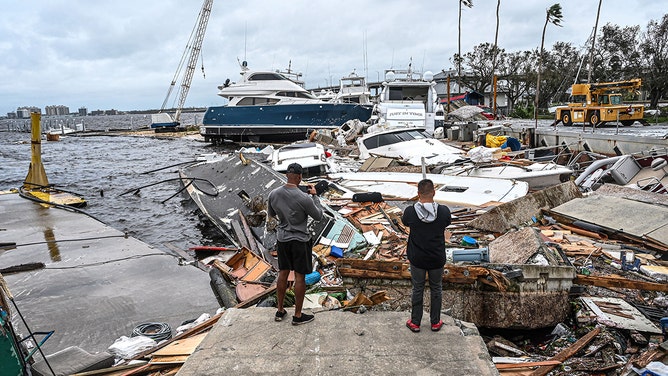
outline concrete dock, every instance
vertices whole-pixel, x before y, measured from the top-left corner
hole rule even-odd
[[[177,258],[130,237],[84,214],[46,207],[12,194],[0,194],[0,269],[31,263],[45,263],[44,268],[3,275],[19,308],[33,331],[56,331],[43,347],[47,356],[72,345],[92,353],[105,351],[118,337],[130,335],[137,325],[148,322],[164,322],[175,328],[186,320],[193,319],[206,312],[212,315],[219,306],[210,288],[208,274],[192,266],[180,266]],[[292,308],[288,308],[289,316],[282,322],[274,322],[275,308],[228,309],[180,370],[178,375],[210,375],[229,374],[250,375],[273,374],[318,375],[365,374],[404,375],[499,375],[474,324],[459,322],[443,314],[444,326],[439,332],[431,332],[426,312],[421,333],[413,333],[404,326],[410,313],[369,311],[363,314],[339,311],[318,312],[314,322],[299,326],[291,325]],[[16,314],[12,320],[23,334],[28,334]]]
[[[288,315],[283,322],[274,322],[275,308],[230,309],[226,312],[178,372],[177,376],[195,376],[228,374],[243,375],[273,375],[277,374],[296,375],[448,375],[499,375],[474,324],[459,322],[446,315],[441,316],[445,324],[439,332],[432,332],[428,323],[428,316],[425,312],[421,333],[412,333],[405,325],[409,312],[383,312],[371,311],[361,314],[339,311],[328,311],[316,313],[316,321],[298,326],[291,325],[292,308],[287,308]]]
[[[56,331],[44,346],[44,353],[48,355],[70,346],[77,346],[91,353],[104,351],[120,336],[130,337],[136,325],[149,322],[165,322],[174,330],[184,321],[194,319],[204,313],[214,314],[219,305],[210,287],[208,274],[191,265],[180,266],[177,258],[114,229],[84,214],[61,209],[46,207],[21,197],[17,194],[0,194],[0,243],[17,243],[13,246],[0,248],[0,269],[31,263],[45,263],[42,269],[3,275],[20,310],[32,331]],[[28,335],[22,324],[18,325],[21,334]],[[19,315],[14,315],[13,323],[20,324]]]

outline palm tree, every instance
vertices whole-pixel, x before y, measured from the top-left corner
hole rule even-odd
[[[473,5],[473,0],[459,0],[459,9],[458,32],[458,57],[457,61],[458,67],[458,90],[461,95],[461,63],[462,59],[461,54],[461,24],[462,4],[470,9]]]
[[[562,13],[562,9],[559,3],[556,3],[546,10],[546,18],[542,34],[541,44],[539,52],[538,63],[537,80],[535,97],[534,104],[534,110],[535,128],[537,128],[537,110],[539,102],[540,86],[542,62],[545,34],[548,23],[551,23],[557,26],[561,27],[560,23],[561,23],[563,17]]]

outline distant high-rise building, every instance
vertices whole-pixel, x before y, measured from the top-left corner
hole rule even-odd
[[[33,106],[23,106],[25,107],[21,107],[17,108],[16,112],[17,118],[22,119],[26,119],[30,118],[30,113],[33,112],[41,113],[41,109],[37,107]]]
[[[69,115],[70,111],[68,106],[60,105],[53,105],[51,106],[46,106],[45,110],[47,116],[52,116]]]
[[[88,115],[88,111],[87,108],[82,106],[78,110],[78,115],[81,116],[86,116]]]

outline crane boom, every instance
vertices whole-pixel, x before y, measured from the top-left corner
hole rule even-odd
[[[192,31],[184,51],[161,108],[160,113],[166,108],[167,104],[177,80],[185,65],[185,70],[181,82],[178,97],[178,103],[176,107],[176,111],[173,119],[165,114],[171,121],[165,122],[164,117],[157,121],[153,120],[152,128],[174,127],[180,125],[180,116],[190,88],[197,61],[200,54],[205,33],[212,8],[213,0],[204,0],[203,4],[198,16],[197,21]]]

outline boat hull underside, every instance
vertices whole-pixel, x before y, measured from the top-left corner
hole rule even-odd
[[[204,116],[200,132],[207,142],[214,142],[224,139],[229,139],[233,141],[261,141],[268,142],[295,141],[305,139],[312,130],[324,128],[336,128],[349,120],[358,119],[364,122],[371,117],[371,107],[351,104],[318,103],[318,104],[283,105],[265,106],[224,106],[210,107]]]

